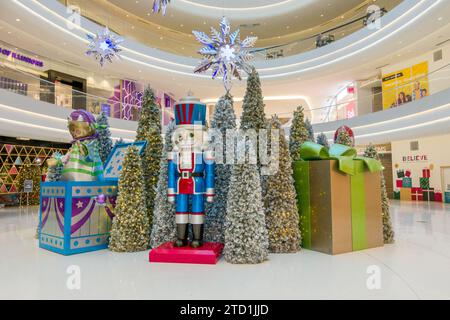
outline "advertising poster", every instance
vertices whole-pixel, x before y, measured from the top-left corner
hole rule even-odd
[[[382,81],[383,103],[384,109],[389,109],[413,101],[418,100],[429,95],[428,70],[428,62],[423,62],[408,68],[384,75]]]

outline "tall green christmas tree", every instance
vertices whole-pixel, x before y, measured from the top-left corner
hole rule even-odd
[[[383,228],[384,244],[391,244],[395,242],[395,234],[392,227],[390,212],[389,201],[386,189],[386,183],[383,171],[381,173],[381,180],[382,202],[382,208]],[[376,159],[376,160],[380,161],[379,155],[374,145],[371,144],[366,148],[364,156],[370,158]]]
[[[153,90],[149,86],[144,93],[142,108],[138,126],[136,140],[139,141],[147,141],[147,145],[144,154],[142,162],[144,184],[145,185],[146,210],[151,226],[153,218],[153,214],[154,202],[156,194],[156,188],[160,167],[161,157],[163,149],[163,144],[161,132],[161,111],[156,102],[156,98]]]
[[[309,140],[309,133],[305,125],[304,108],[300,105],[294,113],[293,121],[291,126],[290,133],[289,148],[292,161],[300,161],[301,159],[300,154],[300,150],[302,145]]]
[[[308,132],[308,137],[310,142],[315,142],[315,136],[314,132],[313,127],[310,120],[307,118],[305,121],[305,126]]]
[[[119,193],[115,210],[115,216],[113,220],[109,249],[116,252],[134,252],[143,251],[148,248],[150,227],[148,217],[145,210],[145,195],[142,164],[137,147],[129,147],[123,163],[123,170],[121,173],[119,181]]]
[[[247,87],[243,102],[243,112],[241,118],[241,129],[245,130],[254,129],[257,133],[262,129],[266,129],[267,123],[264,108],[265,108],[264,99],[262,93],[261,85],[259,75],[254,67],[248,78],[247,83]]]
[[[206,213],[205,234],[205,240],[211,242],[224,243],[224,226],[227,207],[227,201],[232,170],[232,165],[226,163],[226,130],[236,129],[236,117],[233,106],[233,98],[228,92],[216,104],[213,118],[211,125],[212,129],[219,130],[222,135],[224,164],[216,164],[215,173],[215,189],[216,195],[213,203],[207,205]]]
[[[301,237],[299,227],[299,217],[297,205],[296,194],[293,177],[292,161],[289,152],[288,144],[284,135],[280,133],[279,144],[279,167],[277,173],[267,177],[267,191],[264,199],[265,215],[269,241],[269,251],[273,253],[294,253],[300,251]],[[278,119],[274,117],[271,122],[271,130],[281,130],[281,125]]]
[[[98,130],[98,142],[100,158],[104,164],[107,161],[108,157],[111,152],[113,145],[113,143],[111,137],[110,127],[109,123],[108,118],[104,112],[103,112],[98,116],[97,120],[97,124],[101,127]]]
[[[153,221],[150,244],[152,248],[156,248],[167,242],[172,242],[176,240],[176,224],[175,220],[176,214],[174,204],[169,202],[167,194],[168,182],[168,153],[173,150],[172,140],[172,136],[175,130],[174,123],[171,123],[166,131],[164,149],[161,159],[160,170],[157,187],[154,210]]]
[[[322,133],[318,135],[317,140],[317,144],[319,144],[327,148],[331,147],[329,145],[327,136],[323,133]]]
[[[341,130],[338,134],[337,138],[335,141],[336,144],[339,144],[344,145],[349,147],[353,147],[353,142],[350,136],[347,131],[343,130]]]
[[[234,166],[229,188],[225,229],[225,241],[224,256],[227,262],[235,264],[254,264],[261,263],[268,259],[268,240],[262,196],[260,174],[257,165],[247,164],[238,164]]]

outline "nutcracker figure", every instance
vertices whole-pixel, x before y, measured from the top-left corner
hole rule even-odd
[[[206,105],[190,95],[175,106],[175,112],[176,130],[172,137],[174,149],[168,156],[168,193],[169,201],[176,203],[177,239],[173,247],[186,247],[188,243],[188,227],[192,224],[193,238],[190,246],[197,249],[203,245],[203,239],[205,216],[205,200],[212,203],[214,195],[214,181],[215,161],[213,152],[208,149],[208,135],[206,131]]]

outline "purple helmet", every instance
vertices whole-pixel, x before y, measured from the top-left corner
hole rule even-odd
[[[71,113],[68,120],[71,121],[87,122],[89,124],[95,124],[96,122],[96,120],[94,116],[89,112],[85,110],[83,110],[79,109],[81,110],[76,110]]]

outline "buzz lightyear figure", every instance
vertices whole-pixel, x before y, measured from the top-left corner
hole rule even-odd
[[[68,128],[73,139],[72,146],[66,156],[49,159],[47,162],[49,168],[63,165],[62,176],[62,181],[95,181],[102,180],[103,174],[103,164],[100,157],[98,147],[98,135],[97,130],[99,127],[94,116],[90,113],[84,110],[77,110],[72,112],[68,119]]]
[[[175,114],[176,130],[172,137],[174,149],[168,155],[168,200],[176,203],[177,239],[173,247],[188,247],[188,225],[192,224],[193,238],[190,246],[197,249],[203,245],[203,240],[205,217],[205,197],[207,202],[212,203],[214,196],[215,164],[214,153],[208,149],[208,135],[206,131],[206,105],[190,95],[175,106]]]

